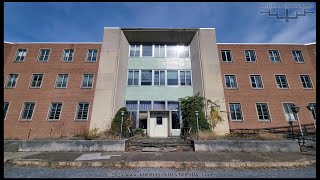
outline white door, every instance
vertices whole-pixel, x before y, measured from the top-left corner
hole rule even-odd
[[[151,112],[150,115],[150,137],[168,137],[168,113],[161,113]]]

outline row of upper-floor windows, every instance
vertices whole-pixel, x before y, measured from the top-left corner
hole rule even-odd
[[[69,62],[73,61],[73,60],[75,53],[74,49],[65,49],[62,51],[62,55],[61,58],[63,62]],[[37,58],[39,62],[47,62],[49,59],[51,51],[51,49],[39,49],[38,58]],[[86,53],[86,61],[89,62],[96,62],[97,60],[98,54],[98,50],[96,49],[88,49]],[[25,60],[27,53],[28,50],[26,49],[17,49],[15,57],[14,62],[22,62]]]
[[[29,86],[29,88],[40,88],[44,78],[44,74],[40,73],[35,73],[37,74],[32,74]],[[69,78],[69,74],[57,74],[56,80],[55,83],[55,88],[67,88],[67,86]],[[81,88],[91,88],[93,87],[94,75],[95,74],[83,74],[82,77]],[[11,73],[8,76],[5,87],[8,88],[15,88],[18,80],[19,74]]]
[[[191,70],[128,70],[127,85],[130,86],[183,86],[191,86],[192,84],[192,79]]]
[[[247,62],[255,62],[257,61],[256,54],[254,50],[244,50],[244,55],[246,63]],[[268,50],[269,58],[271,62],[281,62],[281,59],[280,55],[279,50]],[[293,50],[291,51],[294,62],[299,63],[303,63],[304,61],[303,55],[301,50]],[[221,50],[221,54],[222,62],[233,62],[232,55],[232,51],[230,50]]]
[[[24,102],[19,119],[23,121],[29,121],[31,120],[34,113],[35,107],[36,107],[36,103],[31,101],[27,101],[29,102]],[[47,120],[59,120],[60,118],[61,113],[63,105],[63,103],[61,102],[52,102],[49,107],[48,115],[47,116]],[[86,120],[88,119],[89,107],[89,103],[87,102],[78,102],[76,109],[75,121],[76,120]],[[4,102],[3,110],[4,114],[4,119],[6,119],[6,118],[10,104],[10,102]]]
[[[269,110],[268,103],[264,102],[258,102],[260,103],[256,103],[256,108],[257,116],[259,121],[271,121],[270,111]],[[235,103],[231,102],[233,103],[229,103],[229,119],[232,121],[243,121],[243,116],[242,112],[241,103]],[[297,113],[294,113],[292,110],[294,103],[282,103],[283,109],[284,114],[287,121],[297,121],[298,119]],[[316,121],[315,120],[316,107],[316,103],[309,103],[309,106],[312,107],[312,112],[311,110],[312,116],[312,120]]]
[[[169,58],[185,58],[190,57],[190,49],[189,45],[183,45],[165,44],[130,44],[129,47],[129,57],[150,57]]]
[[[234,75],[226,74],[225,76],[224,74],[225,83],[225,87],[228,89],[237,89],[238,87],[238,85],[236,75]],[[262,89],[264,88],[262,80],[261,75],[249,75],[250,82],[253,89]],[[288,81],[287,80],[286,75],[275,75],[275,80],[276,84],[279,89],[289,89]],[[312,89],[313,87],[311,79],[309,75],[305,74],[301,75],[299,75],[300,80],[303,88],[306,89]]]

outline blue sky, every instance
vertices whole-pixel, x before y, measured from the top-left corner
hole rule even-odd
[[[102,40],[103,31],[103,27],[153,27],[188,28],[211,27],[216,28],[217,42],[222,43],[308,43],[316,41],[316,14],[315,3],[307,3],[310,11],[314,11],[314,14],[309,14],[300,17],[296,20],[291,20],[287,23],[281,20],[265,15],[261,15],[259,11],[266,11],[265,6],[261,3],[217,3],[213,2],[195,3],[163,3],[159,2],[137,3],[88,3],[84,2],[64,3],[51,2],[41,3],[20,3],[6,2],[4,5],[4,41],[13,42],[97,42]],[[294,16],[296,11],[303,12],[303,8],[289,8],[289,15]],[[272,13],[279,9],[279,15],[284,16],[284,8],[278,9],[271,9]],[[298,5],[306,5],[306,3],[294,3]]]

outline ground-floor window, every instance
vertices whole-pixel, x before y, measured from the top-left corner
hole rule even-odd
[[[139,114],[139,128],[143,129],[147,129],[147,123],[148,115],[147,111],[140,111]]]

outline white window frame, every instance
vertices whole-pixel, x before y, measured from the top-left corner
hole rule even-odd
[[[281,62],[281,59],[279,50],[275,49],[268,49],[268,54],[270,62],[274,63],[278,63]],[[274,59],[276,57],[278,57],[279,61],[272,61],[272,57]],[[270,56],[270,51],[272,54],[272,56]],[[276,54],[274,53],[276,50]]]
[[[256,53],[254,49],[245,49],[244,51],[245,59],[247,63],[253,63],[257,62],[257,58]],[[246,51],[250,52],[249,53],[249,55],[250,61],[247,61]],[[254,59],[256,60],[252,61],[251,55],[251,51],[253,51],[254,55]]]
[[[16,50],[15,59],[14,57],[14,62],[21,62],[25,61],[28,50],[27,48],[19,48]],[[26,51],[22,52],[22,56],[20,56],[19,57],[20,52],[20,49],[21,51],[25,50]],[[18,61],[17,58],[18,56],[19,56]]]
[[[10,88],[16,88],[19,76],[19,73],[9,73],[7,79],[5,86],[5,87],[9,89]],[[11,86],[8,86],[8,85],[10,78],[11,80],[10,75],[15,75],[16,76],[15,80],[15,84],[13,87],[12,84],[13,81],[9,82],[11,83]]]
[[[162,70],[158,69],[160,70],[156,69],[158,70],[153,70],[153,81],[152,86],[166,86],[166,70]],[[159,80],[158,78],[159,82],[159,85],[156,85],[155,82],[155,73],[156,71],[159,72]],[[164,81],[164,85],[162,85],[160,84],[161,80],[161,72],[164,72],[164,79],[165,77]]]
[[[289,83],[287,78],[285,74],[276,74],[274,75],[275,79],[276,85],[278,89],[290,89]],[[284,76],[286,81],[287,87],[286,88],[280,87],[279,86],[277,80],[277,76]],[[280,80],[281,82],[281,79]]]
[[[86,58],[86,62],[97,62],[98,58],[98,49],[87,49]],[[93,55],[96,50],[96,59],[95,60],[91,60],[93,59]],[[91,50],[91,59],[89,60],[88,61],[89,53]]]
[[[47,121],[58,121],[62,118],[61,117],[63,106],[63,102],[51,102],[49,106],[49,109],[47,117]],[[52,111],[52,104],[61,104],[60,112],[59,114],[59,118],[57,119],[50,119],[50,118]],[[54,118],[57,112],[57,109],[58,108],[54,109],[54,116],[53,116]]]
[[[19,121],[31,121],[34,115],[34,113],[36,106],[36,102],[34,101],[24,101],[22,105],[22,107],[19,119],[21,120]],[[23,114],[25,110],[25,107],[26,103],[34,103],[34,106],[31,117],[29,118],[31,119],[27,119],[23,118]],[[27,117],[30,111],[30,108],[28,111]]]
[[[55,88],[63,88],[61,89],[66,88],[67,88],[68,84],[70,77],[69,79],[69,74],[65,73],[60,73],[58,74],[57,75],[55,84]],[[63,82],[64,82],[66,78],[65,79],[65,74],[68,78],[66,82],[66,86],[64,87],[58,87],[57,84],[58,86],[59,75],[63,75]]]
[[[230,102],[228,103],[229,109],[229,116],[231,121],[241,122],[244,121],[244,115],[243,117],[242,107],[240,102]],[[237,119],[237,116],[236,117],[236,119],[232,119],[231,110],[231,104],[239,104],[240,106],[240,111],[242,119]],[[236,114],[236,110],[235,113]]]
[[[157,44],[153,44],[153,57],[159,58],[165,58],[166,56],[166,44],[162,44],[161,43]],[[159,53],[158,51],[159,55],[162,54],[160,52],[162,51],[160,51],[161,47],[160,49],[161,44],[164,48],[164,57],[159,57],[161,56],[157,57],[155,55],[155,51],[157,46],[159,49],[158,48]]]
[[[62,55],[62,62],[73,62],[74,57],[75,53],[75,50],[73,49],[64,49]],[[66,55],[68,52],[68,59],[69,59],[71,53],[72,58],[70,59],[72,60],[66,60],[65,61]]]
[[[81,89],[82,88],[88,89],[93,88],[94,84],[94,74],[92,73],[85,73],[82,75],[82,79],[80,87],[81,85]],[[85,86],[83,86],[84,80],[85,80],[85,76],[88,76],[87,81],[85,84],[87,85]],[[92,81],[91,86],[88,86],[89,82],[90,76],[92,76]]]
[[[89,119],[90,106],[90,102],[80,101],[82,102],[78,102],[76,106],[76,110],[75,119],[74,117],[75,121],[88,121]],[[86,119],[78,119],[78,115],[79,111],[78,113],[80,106],[79,108],[79,104],[88,104],[87,116]],[[82,114],[81,116],[82,118],[83,114],[85,108],[84,107],[81,113]]]
[[[127,74],[127,80],[126,85],[129,86],[140,86],[140,78],[141,70],[133,69],[128,69]],[[138,85],[130,85],[129,82],[129,72],[132,71],[133,71],[133,81],[131,82],[134,82],[134,78],[135,72],[138,72]]]
[[[232,54],[232,50],[228,49],[221,49],[221,61],[225,63],[229,63],[233,62]],[[227,57],[227,51],[231,52],[230,53],[230,58],[232,59],[224,61],[223,58],[223,54],[225,54],[226,59]]]
[[[313,89],[313,83],[309,74],[299,74],[299,78],[302,86],[304,90],[305,89]],[[306,80],[305,76],[307,76],[309,79],[311,86],[312,87],[304,87],[303,85],[303,81],[301,79],[302,75],[303,77],[304,82]],[[305,83],[306,85],[306,82]]]
[[[271,114],[269,108],[269,104],[266,102],[256,102],[255,104],[256,114],[257,112],[257,117],[259,121],[267,122],[271,122]],[[264,113],[263,113],[261,104],[266,104],[268,113],[269,119],[264,119]],[[262,113],[263,119],[260,119],[259,116],[257,105],[260,104],[260,106]]]
[[[141,69],[140,72],[141,70],[140,74],[140,78],[139,83],[140,81],[140,86],[153,86],[153,70],[151,69]],[[149,85],[142,85],[142,71],[151,71],[151,84]]]
[[[289,118],[288,120],[286,114],[285,110],[285,106],[283,105],[288,104],[294,104],[294,102],[282,102],[282,107],[286,121],[289,122]],[[290,113],[288,117],[290,116],[291,119],[292,115],[291,117],[292,114],[294,118],[294,114],[296,114],[297,118],[298,119],[294,119],[293,122],[297,122],[299,119],[298,113],[294,113],[292,112],[291,108],[287,108],[289,109],[289,113]]]
[[[236,74],[224,74],[224,78],[225,84],[224,82],[226,89],[238,89],[238,85],[237,78]],[[227,84],[226,77],[229,76],[234,76],[235,78],[236,87],[228,87]],[[230,77],[229,80],[230,82]]]
[[[316,118],[315,120],[312,113],[309,109],[308,111],[310,112],[312,122],[316,122]],[[313,104],[317,105],[316,104],[316,102],[308,102],[308,105]],[[316,114],[316,113],[315,112],[315,114]]]
[[[304,59],[302,53],[302,51],[300,50],[292,50],[292,54],[294,62],[297,63],[304,63]],[[295,59],[296,56],[298,60],[299,59],[297,62]],[[300,52],[300,54],[298,53],[296,52]]]
[[[129,52],[128,56],[129,58],[133,58],[142,57],[142,44],[140,43],[133,43],[131,44],[129,44]],[[134,56],[131,57],[130,55],[131,47],[133,44],[135,46]],[[136,56],[136,46],[140,46],[140,49],[139,56]]]
[[[29,88],[34,89],[32,88],[37,89],[41,88],[44,77],[44,73],[33,73],[31,77],[30,83],[29,84]],[[34,87],[32,86],[35,74],[36,75],[41,75],[42,75],[42,78],[40,82],[40,86],[38,87]],[[37,80],[36,81],[38,85],[39,82],[39,76],[38,76]]]
[[[39,48],[38,61],[41,62],[48,62],[50,56],[51,50],[50,48],[41,48],[40,50]],[[41,60],[41,58],[42,54],[41,56],[41,52],[44,50],[45,50],[45,54]],[[47,58],[45,61],[46,56]]]
[[[190,70],[179,70],[179,86],[192,86],[192,71]],[[189,71],[190,73],[190,81],[191,85],[187,85],[186,81],[187,83],[186,79],[187,80],[186,76],[187,78],[186,72]],[[184,75],[185,85],[181,85],[181,71],[185,72],[184,73]]]
[[[10,106],[10,103],[12,102],[8,101],[4,101],[3,108],[4,106],[3,111],[5,107],[5,104],[8,104],[6,112],[4,114],[4,120],[6,120]]]
[[[249,74],[249,78],[250,84],[252,89],[264,89],[263,81],[262,80],[262,76],[259,74]],[[262,87],[253,87],[252,84],[253,83],[251,77],[251,76],[255,76],[256,77],[256,76],[260,77],[260,79]],[[255,82],[254,80],[254,83],[257,84],[256,78],[254,78]]]
[[[167,69],[166,72],[166,82],[167,86],[173,87],[176,86],[180,86],[180,71],[179,70],[171,69]],[[178,75],[177,79],[178,81],[177,85],[169,85],[168,82],[168,71],[177,71],[177,75]]]

